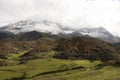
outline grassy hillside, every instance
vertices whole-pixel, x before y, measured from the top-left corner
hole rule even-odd
[[[0,74],[0,78],[8,78],[17,77],[15,74],[13,77],[13,74],[9,74],[10,73],[16,73],[20,75],[17,76],[22,76],[21,73],[22,74],[26,73],[26,77],[29,79],[35,78],[39,76],[40,74],[48,72],[58,71],[58,72],[54,72],[56,73],[60,73],[59,72],[60,71],[63,70],[63,73],[65,69],[65,73],[67,71],[73,71],[70,69],[78,67],[83,67],[79,69],[82,70],[80,69],[86,70],[88,70],[86,69],[91,68],[97,65],[97,64],[101,64],[100,63],[99,61],[96,61],[92,63],[86,60],[72,60],[74,61],[68,60],[64,60],[54,59],[48,60],[50,59],[46,60],[48,59],[38,59],[36,60],[29,61],[25,64],[12,66],[8,66],[0,67],[0,71],[2,71],[7,74],[1,75]],[[8,77],[7,73],[8,74],[10,75]]]
[[[109,66],[103,68],[102,69],[96,70],[94,70],[90,69],[81,71],[82,70],[75,70],[63,72],[54,74],[50,74],[42,76],[39,76],[35,78],[31,79],[25,79],[28,80],[34,80],[32,79],[41,80],[119,80],[120,79],[119,74],[120,76],[119,70],[120,72],[120,68],[116,68]]]
[[[0,67],[0,73],[1,71],[0,78],[2,80],[8,79],[11,80],[23,77],[25,74],[24,79],[19,79],[21,80],[119,80],[120,78],[120,67],[108,66],[100,67],[100,64],[102,64],[102,62],[98,61],[91,62],[87,60],[68,60],[52,59],[36,59],[34,60],[28,61],[27,63],[19,65],[12,66],[8,66]]]
[[[0,43],[0,80],[120,80],[120,65],[119,58],[120,55],[119,50],[120,52],[119,47],[116,46],[111,44],[94,38],[86,37],[77,37],[73,38],[63,38],[56,40],[48,38],[43,38],[39,40],[27,41],[16,41],[12,42],[8,41],[9,42]],[[109,64],[109,63],[113,63],[114,64]],[[118,61],[117,63],[115,62]],[[119,65],[115,65],[118,64],[119,64]]]
[[[118,60],[120,59],[119,55],[120,57],[120,52],[119,47],[116,46],[112,44],[102,41],[101,40],[89,37],[73,37],[71,38],[61,38],[57,40],[50,38],[42,38],[37,40],[23,41],[25,40],[21,41],[16,41],[12,42],[10,41],[4,42],[0,42],[0,54],[5,55],[14,54],[18,54],[19,52],[28,51],[23,57],[25,59],[31,58],[35,58],[39,55],[38,53],[48,52],[55,51],[59,53],[54,56],[55,58],[66,59],[71,59],[75,60],[76,59],[81,60],[79,59],[96,60],[106,61],[113,60]]]

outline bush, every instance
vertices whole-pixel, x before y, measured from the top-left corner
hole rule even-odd
[[[10,61],[5,59],[1,59],[0,62],[0,66],[10,66],[15,65],[15,62],[14,61]]]
[[[115,64],[115,65],[120,66],[120,61],[117,61]]]
[[[7,59],[7,57],[5,55],[1,54],[0,55],[0,59]]]

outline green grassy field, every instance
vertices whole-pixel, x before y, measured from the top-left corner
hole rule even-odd
[[[120,79],[120,68],[118,67],[106,66],[100,69],[96,70],[95,71],[95,66],[101,63],[102,62],[96,61],[91,63],[90,61],[84,60],[65,60],[53,59],[49,60],[45,59],[36,59],[38,60],[33,60],[26,63],[27,64],[12,66],[8,66],[0,67],[0,80],[11,79],[9,78],[15,77],[19,77],[23,75],[23,73],[26,73],[26,79],[24,80],[113,80]],[[44,74],[45,75],[40,75],[41,73],[50,72],[54,72],[52,71],[57,71],[59,72]],[[72,68],[78,67],[76,66],[81,66],[84,68],[76,69],[72,70]],[[67,71],[60,72],[60,70],[65,70]]]
[[[91,62],[87,60],[64,60],[51,58],[51,55],[55,54],[52,52],[43,56],[46,58],[47,55],[47,59],[37,59],[31,60],[24,64],[9,66],[1,66],[0,69],[0,80],[120,80],[120,67],[109,66],[105,66],[97,69],[97,65],[99,65],[103,63],[99,61],[97,61]],[[14,56],[15,59],[18,58],[19,55],[17,55],[17,58],[14,54],[15,58]],[[22,76],[23,78],[23,79],[21,78]],[[23,54],[22,52],[21,54]],[[49,59],[48,57],[49,55]],[[20,78],[22,79],[19,79]]]

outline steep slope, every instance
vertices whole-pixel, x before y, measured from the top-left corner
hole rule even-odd
[[[14,53],[15,54],[19,52],[19,49],[15,47],[13,43],[11,42],[0,42],[0,54],[4,55],[9,54],[13,54]]]
[[[0,31],[0,41],[2,39],[9,38],[13,38],[14,34],[10,32],[8,32]]]
[[[86,28],[80,29],[77,31],[75,32],[78,32],[82,34],[82,35],[86,35],[97,38],[110,42],[119,42],[120,40],[120,38],[115,36],[104,28],[103,27],[99,27],[97,28]]]
[[[34,31],[30,31],[32,32],[28,32],[17,34],[13,37],[16,38],[18,40],[27,40],[28,41],[33,40],[37,40],[43,38],[47,38],[45,37],[50,38],[55,38],[55,35],[53,35],[50,33],[46,33]]]
[[[13,33],[16,34],[26,32],[35,31],[49,33],[56,34],[61,33],[65,33],[69,32],[69,30],[68,32],[69,28],[65,28],[61,25],[53,22],[45,21],[47,20],[39,21],[25,20],[21,21],[19,21],[19,22],[7,25],[1,28],[0,30],[4,31],[8,31]]]
[[[98,27],[100,28],[84,28],[77,31],[81,33],[84,35],[88,35],[92,37],[97,37],[108,38],[112,38],[113,36],[111,33],[104,28],[102,27]]]
[[[60,53],[56,54],[56,56],[54,57],[65,59],[85,59],[96,60],[100,60],[105,61],[110,60],[117,59],[120,54],[112,44],[102,41],[101,40],[89,37],[75,37],[71,38],[62,38],[57,41],[58,45],[57,44],[56,50]]]
[[[32,59],[38,57],[36,56],[43,52],[47,52],[54,51],[59,52],[53,57],[57,58],[66,59],[81,59],[98,60],[107,61],[112,60],[116,60],[120,59],[120,49],[119,47],[114,45],[100,40],[95,38],[92,38],[87,36],[85,37],[70,37],[58,38],[57,40],[49,38],[41,38],[37,40],[32,39],[30,40],[24,40],[8,41],[4,41],[0,42],[0,54],[6,55],[7,54],[15,54],[25,50],[29,51],[23,57],[24,59],[28,58]]]
[[[6,55],[9,54],[17,54],[24,51],[28,51],[32,49],[36,52],[35,53],[43,51],[43,52],[46,51],[52,50],[52,46],[56,45],[55,44],[55,40],[51,38],[48,37],[44,38],[46,37],[42,37],[38,39],[36,39],[32,38],[34,39],[30,38],[25,38],[21,39],[23,38],[17,40],[13,39],[15,40],[10,40],[12,39],[8,40],[0,41],[0,54]],[[36,36],[35,38],[37,38]],[[29,39],[31,40],[28,40]]]

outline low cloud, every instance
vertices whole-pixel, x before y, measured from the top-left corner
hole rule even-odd
[[[120,0],[0,0],[0,25],[2,25],[8,23],[15,22],[13,21],[20,20],[29,18],[40,19],[46,19],[52,21],[58,22],[75,28],[92,27],[97,27],[102,26],[109,30],[110,31],[114,34],[119,36],[120,34],[119,29],[120,31]]]

